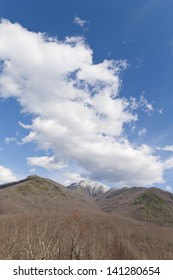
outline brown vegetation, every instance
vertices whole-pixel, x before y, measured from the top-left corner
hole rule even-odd
[[[69,190],[54,182],[37,177],[34,177],[11,185],[0,189],[0,259],[57,259],[61,260],[66,259],[103,259],[173,259],[173,241],[172,204],[173,196],[168,193],[153,189],[147,191],[143,188],[112,191],[104,196],[94,199],[81,190],[80,192]]]
[[[76,211],[63,217],[57,214],[45,215],[38,213],[34,215],[0,215],[0,259],[77,259],[173,259],[173,227],[159,227],[161,226],[145,223],[140,223],[130,219],[103,214],[99,213],[89,216],[85,213]]]

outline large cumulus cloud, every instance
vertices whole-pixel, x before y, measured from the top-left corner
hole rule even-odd
[[[70,171],[70,164],[82,169],[84,174],[91,179],[98,180],[106,180],[110,182],[119,182],[132,185],[146,185],[163,182],[163,177],[165,165],[148,145],[136,146],[130,143],[125,132],[125,125],[137,121],[138,117],[134,109],[134,99],[130,101],[120,96],[121,79],[118,74],[127,67],[126,61],[105,60],[97,64],[93,63],[93,52],[81,37],[68,37],[63,41],[59,41],[44,34],[29,31],[18,24],[13,24],[4,19],[0,25],[0,58],[1,62],[0,85],[0,95],[4,98],[13,97],[17,99],[24,112],[28,112],[33,117],[30,124],[21,124],[26,130],[26,136],[22,139],[22,143],[34,141],[40,149],[51,150],[53,155],[49,159],[46,155],[41,158],[31,157],[27,159],[29,164],[33,164],[55,169],[66,168]],[[44,165],[40,162],[44,157]]]

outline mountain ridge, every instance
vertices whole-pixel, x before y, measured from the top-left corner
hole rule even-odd
[[[109,188],[108,186],[95,182],[83,180],[78,183],[74,183],[67,187],[64,186],[50,179],[40,177],[36,175],[26,177],[25,179],[19,181],[1,185],[0,188],[0,213],[7,212],[20,212],[22,208],[23,211],[35,209],[42,209],[47,211],[51,211],[56,209],[59,211],[64,211],[76,208],[85,209],[96,211],[102,211],[106,213],[117,213],[120,215],[133,218],[133,219],[159,223],[173,223],[173,194],[158,188],[133,187],[129,188],[125,187],[121,188]]]

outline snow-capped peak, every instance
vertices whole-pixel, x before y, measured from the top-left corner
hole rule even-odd
[[[73,189],[77,189],[77,188],[81,187],[87,190],[90,195],[95,196],[99,194],[107,192],[107,191],[111,188],[107,186],[107,185],[96,182],[91,181],[87,180],[82,180],[79,182],[77,182],[70,185],[69,188]]]

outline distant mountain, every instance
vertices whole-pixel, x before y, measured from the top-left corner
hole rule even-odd
[[[75,190],[73,189],[78,189],[82,188],[86,190],[91,196],[95,196],[94,197],[99,195],[105,193],[110,190],[110,186],[109,188],[108,186],[104,184],[100,184],[100,183],[87,180],[82,180],[79,182],[74,183],[67,187],[70,189]]]

